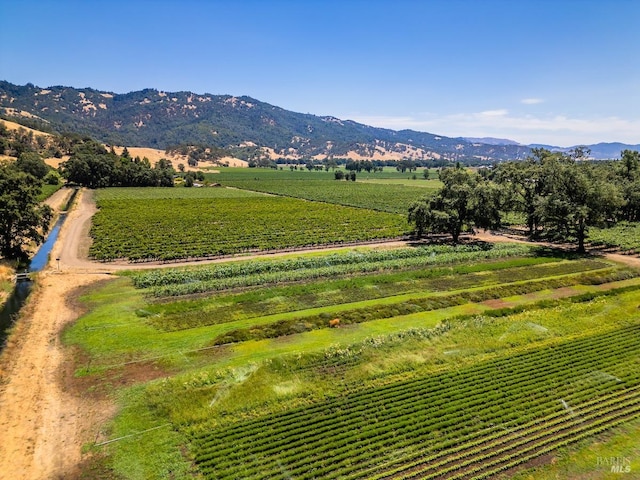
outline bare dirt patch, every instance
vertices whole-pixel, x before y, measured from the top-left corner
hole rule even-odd
[[[508,302],[502,299],[489,299],[491,300],[482,301],[481,304],[493,309],[495,309],[508,308],[513,306],[513,302]]]
[[[138,383],[142,383],[169,376],[171,373],[164,369],[160,364],[150,361],[132,363],[94,375],[76,375],[79,368],[89,364],[89,356],[77,347],[73,347],[67,350],[66,361],[61,368],[60,381],[64,389],[78,398],[88,399],[105,402],[111,401],[111,394],[121,388],[128,387]]]
[[[3,384],[0,390],[0,429],[3,433],[3,440],[0,444],[0,478],[30,480],[62,477],[82,460],[81,447],[85,443],[93,440],[99,432],[99,428],[114,412],[114,406],[105,401],[87,401],[66,389],[60,378],[65,352],[59,335],[66,324],[75,320],[82,313],[65,301],[79,285],[89,285],[99,278],[93,275],[66,274],[59,275],[49,271],[40,274],[39,285],[32,294],[2,357],[4,369]]]

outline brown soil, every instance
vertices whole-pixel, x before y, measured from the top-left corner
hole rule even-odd
[[[510,307],[514,305],[513,304],[502,299],[489,299],[491,300],[487,300],[480,302],[481,304],[493,309],[497,309]]]
[[[64,301],[78,285],[90,285],[99,278],[94,275],[84,275],[72,274],[58,275],[51,271],[42,272],[36,288],[2,356],[4,370],[3,383],[0,393],[0,429],[3,433],[0,445],[0,478],[29,480],[61,477],[82,460],[81,449],[83,444],[92,440],[99,434],[99,427],[114,413],[114,407],[107,401],[87,401],[66,389],[60,380],[64,356],[60,333],[66,324],[75,320],[82,313]]]

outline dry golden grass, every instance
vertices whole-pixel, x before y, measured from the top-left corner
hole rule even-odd
[[[170,159],[174,163],[174,167],[176,167],[178,163],[182,163],[187,164],[187,157],[180,155],[172,155],[166,154],[164,150],[142,147],[132,147],[126,146],[127,149],[132,157],[148,158],[152,165],[162,158]],[[118,155],[122,154],[124,147],[114,146],[114,150]]]
[[[7,129],[12,131],[17,130],[21,128],[29,132],[33,132],[34,135],[39,136],[43,136],[50,137],[51,134],[37,130],[32,129],[28,127],[23,126],[17,123],[2,119],[0,121]]]
[[[175,169],[180,164],[185,165],[185,170],[190,171],[200,170],[200,168],[189,167],[187,156],[183,155],[175,155],[167,154],[164,150],[142,147],[126,147],[132,157],[148,158],[152,165],[162,158],[170,159]],[[225,164],[228,162],[229,166],[238,167],[248,167],[248,162],[232,157],[225,157],[220,159],[220,163]],[[115,152],[118,154],[122,154],[124,147],[114,147]],[[206,167],[212,165],[208,162],[200,162],[199,167]]]
[[[50,166],[57,169],[60,165],[63,162],[69,159],[71,157],[69,156],[64,156],[60,158],[56,158],[54,157],[44,159],[45,163]]]
[[[0,305],[2,305],[11,292],[12,288],[12,277],[15,272],[14,268],[13,268],[6,263],[0,260]]]
[[[199,170],[200,168],[188,167],[188,158],[184,155],[174,155],[168,154],[163,150],[144,147],[126,147],[132,157],[148,158],[152,165],[162,158],[170,159],[175,169],[180,164],[184,165],[186,170],[190,171]],[[51,134],[25,127],[17,123],[1,119],[0,120],[10,132],[22,128],[28,132],[32,132],[36,136],[42,136],[51,137]],[[225,157],[219,160],[223,164],[227,164],[233,167],[247,167],[248,163],[246,161],[231,157]],[[61,158],[49,158],[45,159],[45,163],[54,168],[58,168],[61,163],[69,159],[68,155]],[[0,163],[14,161],[15,157],[0,155]],[[120,146],[114,146],[114,149],[117,154],[122,154],[124,147]],[[212,165],[208,162],[201,162],[199,167],[209,167]]]

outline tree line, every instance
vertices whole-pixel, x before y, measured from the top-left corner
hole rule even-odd
[[[419,237],[429,233],[448,233],[456,243],[462,233],[475,229],[497,229],[503,226],[507,214],[517,214],[523,219],[529,238],[576,242],[578,251],[583,252],[590,227],[611,226],[620,220],[640,221],[640,152],[624,149],[620,160],[612,162],[587,162],[588,150],[579,147],[568,153],[553,152],[541,148],[532,150],[532,154],[524,161],[502,163],[490,169],[482,169],[476,172],[458,166],[440,170],[440,176],[443,186],[435,195],[418,200],[409,207],[408,220],[414,227],[414,233]]]
[[[131,157],[126,147],[121,155],[117,155],[112,146],[109,152],[102,144],[92,140],[88,140],[74,146],[71,157],[60,165],[61,174],[70,182],[90,188],[119,187],[140,187],[151,186],[170,187],[174,186],[174,177],[176,173],[170,161],[166,159],[160,159],[153,167],[147,158]]]
[[[28,142],[23,142],[24,148],[15,161],[0,165],[0,256],[6,259],[26,259],[25,247],[30,243],[40,244],[48,232],[52,216],[51,208],[40,204],[39,199],[43,183],[58,184],[60,180],[58,173],[44,162],[41,154]],[[101,144],[91,139],[76,137],[57,137],[69,139],[70,158],[59,166],[60,173],[70,183],[92,188],[98,188],[116,186],[160,186],[173,187],[176,174],[169,160],[161,159],[152,167],[147,158],[131,157],[126,147],[121,155],[117,155],[112,147],[109,151]],[[185,173],[185,186],[193,186],[194,180],[203,178],[202,173]],[[20,132],[18,139],[33,138],[26,132]]]
[[[38,202],[44,180],[48,178],[54,178],[58,181],[57,177],[38,155],[33,152],[26,152],[21,154],[15,162],[0,165],[0,256],[6,259],[26,259],[24,248],[29,242],[41,243],[48,232],[52,218],[52,211],[50,207]]]

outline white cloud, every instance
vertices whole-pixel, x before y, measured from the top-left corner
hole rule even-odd
[[[439,115],[429,113],[418,116],[351,116],[350,119],[370,125],[398,130],[409,129],[454,137],[489,137],[508,138],[524,144],[540,143],[567,147],[582,144],[593,144],[601,142],[621,142],[631,144],[640,144],[640,120],[615,117],[587,118],[573,118],[562,115],[539,116],[511,114],[506,110],[500,109],[480,112]]]
[[[508,114],[508,110],[504,109],[499,109],[495,110],[490,110],[481,112],[480,115],[486,117],[500,117],[505,116]]]
[[[539,104],[544,102],[544,100],[537,98],[526,98],[521,100],[521,103],[526,105],[530,105]]]

